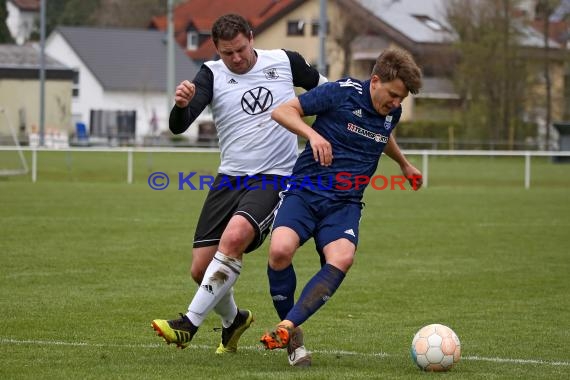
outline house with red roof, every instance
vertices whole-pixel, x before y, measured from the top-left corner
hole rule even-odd
[[[300,0],[252,0],[230,1],[202,0],[193,0],[177,5],[173,12],[173,19],[175,34],[175,39],[179,45],[186,48],[187,55],[195,61],[205,61],[214,58],[216,54],[210,35],[211,28],[214,22],[219,16],[229,13],[237,13],[246,18],[254,30],[256,35],[259,34],[259,29],[267,26],[307,1]],[[154,29],[167,30],[167,19],[164,15],[152,18],[149,27]]]
[[[424,86],[419,94],[405,99],[403,120],[410,119],[419,109],[420,103],[429,104],[439,101],[443,104],[454,104],[459,98],[452,81],[455,59],[452,47],[458,36],[446,20],[445,7],[449,0],[330,0],[326,2],[327,24],[327,37],[325,43],[326,76],[333,81],[348,75],[363,78],[369,76],[376,58],[383,49],[394,45],[405,48],[412,53],[424,71]],[[175,39],[189,57],[198,62],[216,58],[216,51],[210,37],[210,29],[216,18],[227,13],[238,13],[246,18],[254,30],[254,46],[258,48],[283,48],[298,51],[312,64],[319,62],[320,42],[319,36],[321,0],[251,0],[233,1],[211,0],[188,0],[175,7],[173,11]],[[529,25],[521,24],[522,45],[533,59],[541,56],[545,40],[540,31]],[[564,45],[551,40],[551,59],[556,59],[554,80],[556,91],[564,92],[563,67]],[[149,27],[165,31],[167,27],[166,16],[152,18]],[[522,10],[530,14],[537,7],[534,0],[521,1]],[[563,107],[560,99],[553,105],[558,115]],[[432,105],[420,108],[427,110],[424,114],[429,115]]]

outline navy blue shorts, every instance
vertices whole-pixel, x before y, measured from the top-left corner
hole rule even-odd
[[[313,236],[317,250],[322,255],[324,246],[341,238],[346,238],[357,246],[359,233],[359,226],[362,210],[362,204],[342,201],[334,201],[328,198],[307,196],[302,197],[296,194],[285,192],[276,214],[273,226],[273,230],[278,227],[285,226],[294,230],[300,238],[300,245],[302,245]]]

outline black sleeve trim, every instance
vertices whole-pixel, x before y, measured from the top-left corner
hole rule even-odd
[[[297,87],[301,87],[305,89],[305,90],[309,90],[317,86],[319,82],[320,75],[317,69],[309,64],[302,55],[297,52],[283,49],[287,55],[289,59],[293,77],[293,85]]]
[[[206,65],[202,65],[195,77],[193,81],[196,87],[196,93],[186,108],[180,108],[175,105],[171,111],[169,121],[169,128],[173,134],[179,134],[185,132],[212,100],[213,94],[213,73]]]

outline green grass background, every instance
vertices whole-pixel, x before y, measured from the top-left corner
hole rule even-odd
[[[127,184],[126,153],[38,152],[38,183],[31,183],[29,176],[0,178],[0,379],[50,378],[113,379],[211,378],[220,379],[373,379],[411,379],[431,377],[466,379],[570,379],[570,177],[570,165],[550,163],[549,159],[533,158],[531,190],[523,189],[524,158],[474,158],[430,157],[430,186],[418,192],[367,190],[357,260],[337,294],[305,324],[306,346],[313,351],[313,366],[305,371],[288,367],[285,352],[265,352],[256,341],[278,321],[269,297],[266,275],[267,244],[245,258],[243,272],[235,288],[238,305],[254,311],[255,322],[242,338],[240,351],[235,355],[220,357],[213,354],[221,335],[212,329],[220,325],[215,314],[206,319],[188,350],[177,350],[158,339],[149,325],[153,318],[172,318],[185,311],[196,288],[188,276],[193,231],[206,191],[178,191],[174,185],[163,191],[152,191],[145,180],[153,171],[165,171],[175,183],[177,172],[215,174],[218,154],[135,153],[134,184]],[[463,359],[450,373],[424,374],[412,364],[408,350],[414,333],[425,324],[438,322],[452,327],[461,339]],[[299,290],[319,267],[312,240],[299,250],[295,258]],[[387,159],[380,166],[379,175],[399,174]],[[411,159],[421,169],[419,156]]]

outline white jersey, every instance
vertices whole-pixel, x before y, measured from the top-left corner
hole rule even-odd
[[[231,72],[221,60],[205,62],[205,65],[212,71],[214,79],[211,107],[218,135],[221,152],[221,161],[219,173],[235,176],[261,174],[290,175],[298,154],[297,137],[271,119],[271,112],[278,105],[294,97],[293,76],[288,55],[282,50],[257,50],[257,61],[250,71],[242,75]]]

